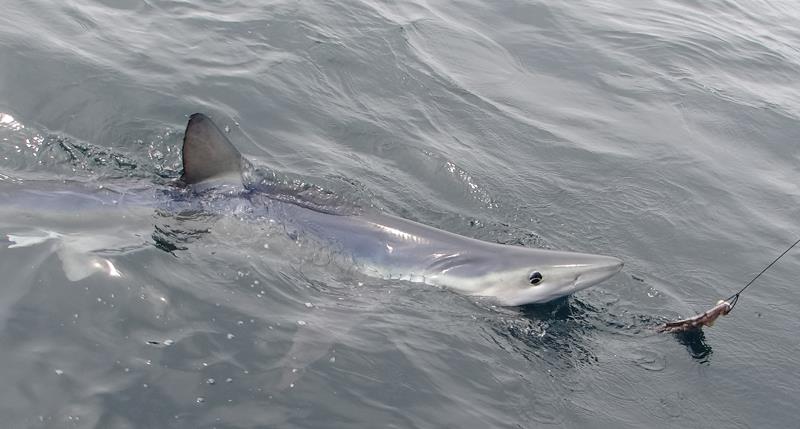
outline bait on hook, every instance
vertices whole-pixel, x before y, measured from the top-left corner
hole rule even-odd
[[[704,326],[712,326],[716,319],[731,312],[738,301],[741,293],[746,289],[788,252],[798,244],[800,244],[800,238],[798,240],[777,257],[740,290],[729,298],[717,302],[714,307],[702,313],[692,317],[665,323],[655,328],[659,332],[670,332],[674,333],[690,331],[700,329]]]

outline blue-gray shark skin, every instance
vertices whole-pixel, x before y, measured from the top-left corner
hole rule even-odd
[[[280,222],[324,244],[363,274],[386,279],[422,283],[453,290],[463,294],[488,297],[505,306],[547,302],[595,285],[615,275],[624,263],[615,257],[512,246],[487,242],[447,232],[409,220],[379,212],[332,213],[318,207],[313,202],[287,198],[271,193],[257,178],[251,165],[207,116],[196,112],[188,121],[183,146],[183,172],[179,185],[165,192],[146,190],[126,193],[127,203],[140,207],[156,207],[173,211],[194,210],[248,213],[251,220]],[[61,185],[40,190],[11,192],[0,186],[0,195],[11,205],[50,207],[62,204],[83,207],[98,205],[111,210],[125,203],[115,193],[97,191],[89,196]],[[9,235],[9,239],[18,245],[56,238],[49,232],[39,237],[30,238]],[[93,260],[95,266],[113,275],[111,262]]]
[[[448,288],[463,294],[490,297],[501,305],[510,306],[546,302],[568,295],[606,280],[618,272],[623,264],[621,260],[607,256],[529,248],[491,243],[458,235],[395,216],[379,213],[371,213],[354,216],[330,216],[311,211],[295,212],[295,222],[318,237],[324,237],[329,244],[346,253],[363,273],[376,277],[422,283]]]
[[[550,301],[589,287],[608,279],[622,269],[623,261],[614,257],[511,246],[486,242],[458,235],[384,213],[365,213],[354,215],[333,215],[306,207],[272,201],[273,205],[280,205],[283,217],[305,232],[311,233],[351,259],[355,266],[366,275],[421,283],[448,288],[465,294],[492,297],[501,305],[512,306]],[[207,116],[194,113],[188,123],[183,147],[184,171],[183,179],[189,186],[204,186],[233,177],[241,178],[244,190],[248,188],[252,168]]]

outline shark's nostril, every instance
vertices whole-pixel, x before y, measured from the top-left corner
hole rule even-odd
[[[616,258],[610,258],[607,262],[603,264],[601,268],[604,270],[613,271],[613,273],[619,272],[622,268],[624,266],[624,262],[620,259]]]

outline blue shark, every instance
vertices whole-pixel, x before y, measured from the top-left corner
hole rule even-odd
[[[546,302],[569,295],[607,280],[621,270],[623,262],[617,257],[498,244],[459,235],[379,211],[331,209],[324,204],[301,196],[278,192],[235,147],[209,117],[196,112],[188,121],[183,142],[183,172],[179,180],[169,186],[157,187],[143,183],[118,191],[111,187],[76,182],[16,183],[0,180],[0,211],[27,211],[31,213],[78,213],[82,210],[106,210],[110,213],[157,209],[175,213],[187,211],[235,214],[242,219],[253,222],[277,222],[285,225],[287,231],[299,231],[326,246],[358,271],[370,277],[424,284],[448,289],[465,295],[488,297],[504,307]],[[68,279],[77,280],[100,271],[112,276],[119,274],[110,259],[91,256],[92,244],[84,239],[42,229],[34,233],[6,233],[11,248],[52,241],[60,243],[61,256]],[[66,251],[77,247],[85,252]],[[115,236],[112,230],[106,238]]]

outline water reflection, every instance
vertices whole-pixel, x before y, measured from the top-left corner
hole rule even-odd
[[[695,331],[690,331],[675,333],[673,334],[680,344],[684,345],[687,349],[692,357],[700,363],[709,363],[713,352],[712,347],[705,342],[704,332],[701,330],[693,330]]]
[[[578,302],[572,303],[569,297],[563,297],[550,302],[539,304],[531,304],[520,307],[521,315],[527,318],[537,320],[548,320],[565,321],[569,319],[573,316],[580,316],[582,305]]]
[[[488,320],[498,340],[515,350],[519,355],[532,362],[545,363],[552,368],[572,367],[579,362],[587,362],[596,360],[591,341],[587,341],[588,332],[594,328],[591,315],[596,313],[595,309],[587,307],[587,304],[574,298],[564,297],[548,303],[522,306],[514,309],[496,309],[496,316]]]
[[[545,358],[548,362],[553,363],[541,350],[545,349],[555,358],[568,358],[573,362],[589,362],[595,359],[594,344],[592,339],[596,333],[601,331],[629,337],[634,341],[654,334],[653,327],[659,325],[659,319],[649,315],[617,308],[613,305],[592,303],[573,297],[567,297],[548,303],[520,307],[517,320],[504,319],[496,329],[502,328],[505,337],[520,341],[529,347],[538,349],[537,358]],[[672,333],[680,344],[686,347],[693,359],[703,364],[709,363],[713,351],[711,346],[707,344],[702,330]]]

